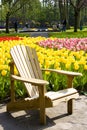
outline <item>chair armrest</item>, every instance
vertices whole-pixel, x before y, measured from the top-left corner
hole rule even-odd
[[[50,69],[43,69],[43,68],[40,70],[45,71],[56,72],[57,73],[69,76],[82,76],[82,73],[74,72],[62,70]]]
[[[67,76],[67,84],[68,88],[74,87],[73,86],[73,84],[72,83],[75,76],[82,76],[82,74],[80,73],[68,71],[63,70],[49,69],[42,69],[42,71],[46,71],[55,72],[59,74],[62,74]]]
[[[11,75],[11,77],[13,80],[17,80],[29,83],[33,85],[35,85],[42,86],[40,85],[44,86],[42,85],[48,85],[50,83],[47,81],[38,79],[30,78],[26,78],[14,75]]]

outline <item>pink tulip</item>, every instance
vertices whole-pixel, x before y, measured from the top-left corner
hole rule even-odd
[[[87,51],[87,38],[72,38],[68,39],[70,38],[60,39],[58,38],[52,39],[49,38],[43,41],[40,41],[38,44],[41,46],[46,48],[47,46],[49,48],[60,49],[64,48],[75,51],[79,51],[82,50]]]

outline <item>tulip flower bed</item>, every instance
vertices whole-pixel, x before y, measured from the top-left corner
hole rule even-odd
[[[80,72],[84,75],[81,77],[76,77],[73,86],[80,90],[84,90],[84,88],[87,83],[87,38],[79,39],[64,39],[50,38],[38,37],[34,38],[26,37],[8,37],[4,39],[4,37],[0,39],[0,99],[4,98],[8,95],[11,95],[9,94],[10,90],[10,80],[9,76],[10,74],[9,62],[11,61],[10,52],[10,48],[18,44],[20,44],[27,45],[36,49],[40,64],[41,67],[48,68],[54,68],[60,70],[62,69],[65,70]],[[55,91],[59,90],[57,89],[65,88],[66,86],[66,77],[61,75],[59,75],[52,73],[52,74],[47,72],[43,73],[43,75],[44,79],[48,80],[50,83],[47,90],[52,89]],[[25,91],[22,84],[20,82],[16,82],[15,84],[16,88],[16,95],[20,96],[24,96],[25,95]],[[18,73],[15,67],[15,74],[19,74]]]
[[[87,51],[87,38],[73,38],[67,39],[69,38],[60,39],[56,38],[54,39],[47,39],[43,41],[41,41],[40,40],[39,45],[45,48],[49,48],[58,49],[58,50],[64,48],[68,49],[72,51],[81,51],[79,50]]]
[[[19,40],[23,39],[19,37],[15,37],[11,36],[12,37],[2,36],[4,37],[0,37],[0,43],[1,41],[5,41],[8,40],[6,41],[13,40]]]

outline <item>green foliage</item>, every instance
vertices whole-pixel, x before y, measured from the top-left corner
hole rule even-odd
[[[49,80],[50,85],[49,83],[50,90],[56,91],[66,88],[66,81],[67,81],[65,76],[59,75],[55,73],[53,74],[54,73],[50,73],[48,77],[49,77],[48,82]]]
[[[8,96],[10,91],[9,92],[10,88],[8,87],[10,87],[9,74],[6,75],[8,76],[1,76],[1,73],[0,75],[0,99],[3,99]],[[7,81],[8,81],[8,82],[7,83]]]
[[[25,87],[23,83],[19,81],[15,81],[15,90],[16,98],[19,97],[24,97],[26,95],[26,91]]]
[[[1,76],[0,74],[0,100],[4,99],[10,96],[10,92],[9,94],[11,88],[10,87],[9,73],[8,76]],[[14,87],[15,89],[15,94],[16,98],[19,98],[27,96],[26,95],[26,90],[23,83],[18,81],[15,81]]]

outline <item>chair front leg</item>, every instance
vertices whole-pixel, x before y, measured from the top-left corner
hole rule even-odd
[[[44,94],[45,90],[45,87],[43,86],[39,86],[39,94],[40,108],[40,123],[42,124],[46,124],[46,119],[45,106],[45,92]]]
[[[15,100],[15,92],[14,85],[14,81],[10,76],[10,82],[11,80],[10,84],[11,83],[10,87],[11,85],[11,102],[14,102]],[[10,65],[10,75],[13,74],[14,74],[14,62],[12,60],[9,65]]]

